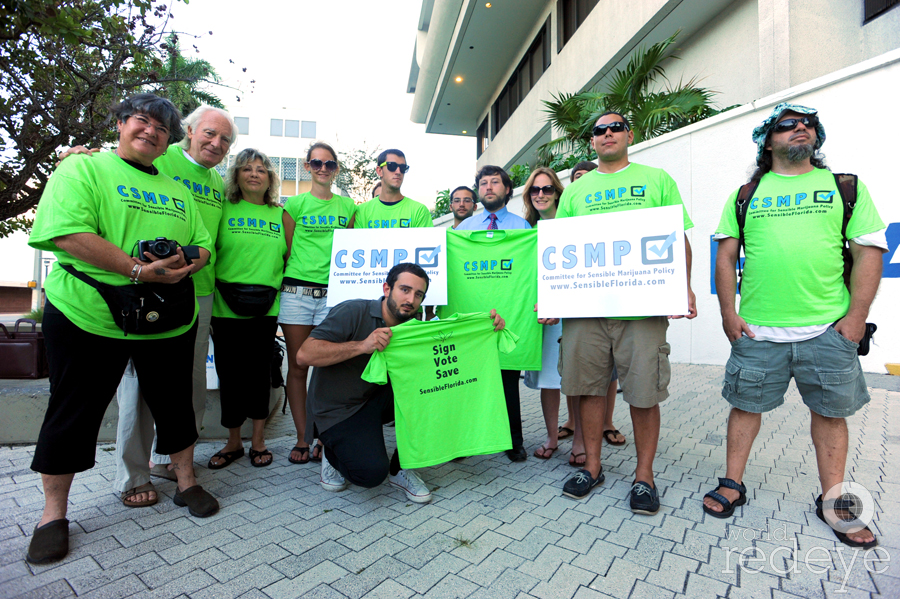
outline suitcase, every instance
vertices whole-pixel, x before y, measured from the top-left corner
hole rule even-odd
[[[49,370],[43,333],[37,330],[37,321],[30,319],[18,319],[12,333],[0,322],[0,342],[0,379],[34,379],[49,377]],[[20,324],[31,324],[31,331],[20,330]]]

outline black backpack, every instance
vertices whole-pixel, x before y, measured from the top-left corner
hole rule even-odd
[[[857,201],[858,178],[855,174],[833,173],[834,179],[842,200],[843,210],[843,216],[841,233],[842,237],[843,276],[846,288],[850,291],[850,278],[853,261],[846,233],[848,225]],[[739,230],[739,245],[737,262],[738,270],[738,290],[740,290],[740,284],[742,277],[742,269],[740,263],[740,254],[744,247],[744,230],[749,204],[759,184],[759,180],[753,180],[741,186],[736,199],[736,217]],[[859,345],[858,354],[866,356],[869,352],[871,339],[878,326],[873,323],[866,323],[866,330],[864,336]]]

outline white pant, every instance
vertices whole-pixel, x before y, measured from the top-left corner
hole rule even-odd
[[[171,464],[170,456],[157,454],[154,420],[149,409],[141,396],[137,377],[130,359],[127,368],[118,388],[116,396],[119,409],[116,448],[117,471],[114,486],[117,491],[122,492],[150,482],[149,460],[157,464]],[[206,362],[209,345],[209,333],[213,299],[211,294],[197,298],[199,306],[197,334],[194,349],[192,387],[192,398],[196,427],[199,434],[205,411],[207,394],[206,381]]]

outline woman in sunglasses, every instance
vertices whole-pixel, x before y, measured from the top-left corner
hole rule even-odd
[[[290,463],[301,464],[321,460],[321,445],[317,443],[310,456],[310,448],[305,440],[308,367],[298,366],[294,358],[314,327],[320,324],[330,309],[326,306],[333,235],[335,229],[352,228],[357,208],[352,199],[332,193],[331,187],[340,169],[335,149],[324,142],[315,142],[308,150],[304,167],[311,175],[312,185],[309,192],[288,198],[284,208],[284,225],[289,255],[281,291],[281,306],[278,321],[283,330],[287,347],[289,369],[286,384],[286,393],[297,433],[297,442],[289,457]]]
[[[542,350],[542,369],[538,371],[526,371],[525,380],[526,386],[532,389],[540,389],[542,409],[547,433],[547,438],[544,444],[534,451],[534,456],[540,459],[549,459],[558,448],[558,422],[560,399],[560,378],[557,368],[559,353],[559,341],[562,326],[561,322],[554,325],[544,326]],[[544,167],[539,167],[532,172],[523,189],[523,201],[526,219],[533,228],[539,220],[546,220],[555,218],[563,187],[554,170]],[[584,464],[583,442],[579,422],[576,418],[575,423],[575,433],[571,463],[580,467]],[[582,450],[576,452],[580,444]],[[578,462],[580,456],[582,461]]]

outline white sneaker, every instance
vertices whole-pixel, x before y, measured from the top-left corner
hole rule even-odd
[[[339,492],[347,488],[348,484],[343,476],[328,462],[323,449],[322,454],[321,466],[320,483],[321,487],[327,491],[335,492]]]
[[[413,470],[407,470],[401,469],[396,476],[390,474],[389,481],[391,484],[404,490],[409,500],[418,503],[426,503],[431,501],[432,497],[431,493],[424,483]]]

